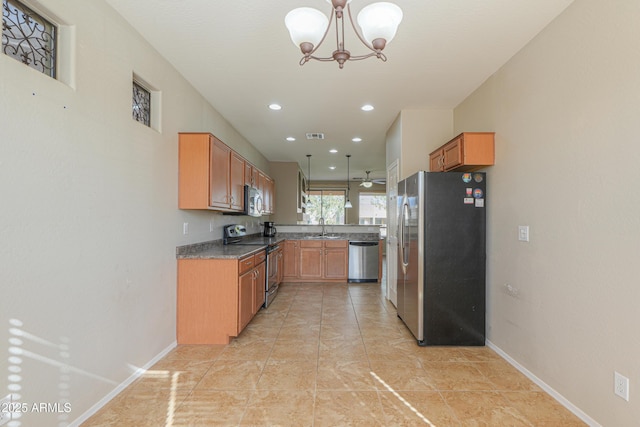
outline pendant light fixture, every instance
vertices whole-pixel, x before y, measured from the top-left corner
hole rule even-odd
[[[346,202],[344,207],[347,209],[352,208],[352,205],[349,198],[350,192],[349,173],[350,169],[349,168],[351,154],[346,154],[347,160],[347,166],[348,164],[347,173],[347,193]]]
[[[320,61],[337,61],[341,70],[346,61],[360,60],[372,57],[376,57],[384,62],[388,59],[382,52],[386,45],[392,40],[403,17],[402,10],[395,4],[388,2],[376,2],[364,7],[357,16],[357,22],[362,31],[362,35],[356,28],[349,4],[352,0],[326,0],[332,5],[331,14],[329,18],[319,10],[308,7],[300,7],[289,12],[285,18],[285,24],[295,45],[300,48],[303,55],[300,61],[300,66],[312,59]],[[353,55],[345,48],[345,17],[347,17],[355,34],[360,41],[370,52],[362,55]],[[314,56],[314,54],[326,38],[332,25],[335,20],[336,49],[331,56],[325,57]],[[345,8],[347,16],[344,16]]]
[[[311,177],[310,166],[310,159],[312,155],[311,154],[307,154],[306,156],[308,160],[308,176],[306,182],[306,186],[305,191],[307,194],[309,193]]]

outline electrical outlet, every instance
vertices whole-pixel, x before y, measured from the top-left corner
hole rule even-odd
[[[525,242],[529,242],[529,226],[518,226],[518,240],[521,241]]]
[[[11,406],[12,400],[11,395],[8,395],[4,398],[0,399],[0,426],[8,423],[11,419]]]
[[[628,402],[629,400],[629,379],[616,371],[614,374],[614,393]]]
[[[510,295],[510,296],[517,297],[519,292],[517,288],[516,288],[510,284],[504,284],[503,286],[506,293]]]
[[[183,223],[183,234],[186,235],[188,234],[189,230],[189,224],[190,223],[187,222]]]

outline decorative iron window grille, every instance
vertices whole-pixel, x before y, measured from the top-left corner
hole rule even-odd
[[[35,12],[16,0],[3,0],[2,41],[2,51],[9,56],[55,79],[56,65],[56,27],[50,22]]]
[[[151,93],[143,87],[134,81],[133,84],[133,96],[132,101],[133,119],[150,127],[151,125]]]

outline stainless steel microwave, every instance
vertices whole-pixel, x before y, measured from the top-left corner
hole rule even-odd
[[[251,216],[258,217],[262,216],[264,208],[263,201],[262,193],[259,189],[245,185],[244,194],[245,198],[244,203],[245,210],[245,214]]]
[[[244,188],[244,211],[233,211],[229,212],[225,211],[222,213],[225,215],[245,215],[249,216],[258,217],[262,216],[264,209],[263,198],[262,193],[259,189],[245,185]]]

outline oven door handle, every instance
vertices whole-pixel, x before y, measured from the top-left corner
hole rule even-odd
[[[272,279],[276,277],[277,273],[277,253],[275,252],[271,252],[268,256],[268,275],[269,279]]]

